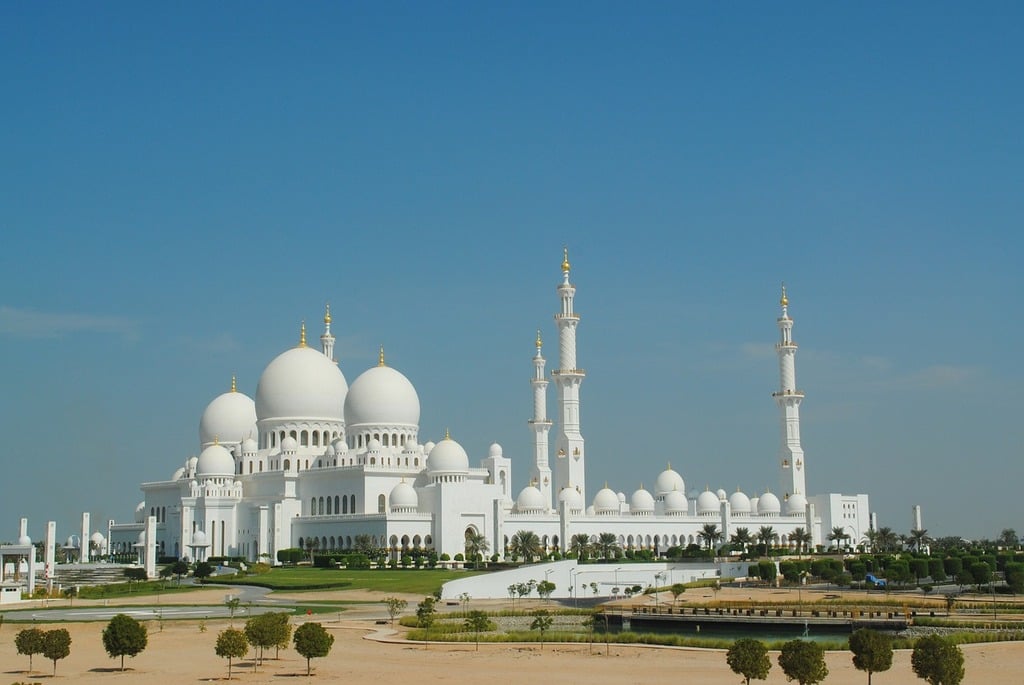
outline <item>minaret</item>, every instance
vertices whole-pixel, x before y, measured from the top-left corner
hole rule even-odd
[[[331,321],[330,304],[327,303],[323,320],[325,325],[325,331],[320,338],[322,346],[322,351],[325,356],[332,361],[337,362],[334,358],[334,346],[335,338],[331,333]]]
[[[805,479],[805,461],[800,439],[799,407],[804,397],[804,393],[796,388],[795,371],[795,353],[798,347],[792,338],[793,321],[788,314],[788,297],[783,283],[780,302],[782,315],[776,320],[780,333],[780,340],[775,347],[779,358],[780,378],[780,388],[773,396],[781,411],[781,451],[780,460],[782,487],[786,495],[799,493],[806,496]]]
[[[534,433],[534,441],[535,461],[531,473],[531,480],[541,492],[545,500],[553,506],[557,505],[552,496],[551,472],[548,451],[548,437],[552,422],[547,418],[546,399],[546,390],[548,383],[545,377],[545,365],[546,361],[542,355],[542,341],[538,330],[535,344],[536,352],[533,359],[534,375],[530,382],[533,388],[534,406],[533,418],[528,422]]]
[[[585,478],[584,442],[580,429],[580,408],[579,391],[586,372],[578,367],[576,357],[576,330],[580,316],[573,311],[575,288],[570,282],[570,262],[565,248],[562,263],[563,281],[557,288],[562,309],[554,317],[559,330],[559,368],[552,372],[558,395],[559,431],[556,443],[557,456],[555,468],[555,493],[560,493],[564,487],[573,487],[586,497]]]

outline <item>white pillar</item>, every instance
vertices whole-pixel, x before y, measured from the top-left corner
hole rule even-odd
[[[44,575],[48,583],[48,589],[52,584],[52,580],[55,575],[55,558],[56,536],[56,521],[48,521],[46,529],[44,555]]]
[[[28,536],[28,518],[22,517],[19,522],[19,539],[24,538]]]
[[[923,528],[922,524],[921,507],[920,505],[914,505],[912,509],[913,519],[913,530],[922,530]]]
[[[156,562],[156,516],[149,516],[146,521],[145,536],[144,565],[147,577],[152,579],[157,577]]]

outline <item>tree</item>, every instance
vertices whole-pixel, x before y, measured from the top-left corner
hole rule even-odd
[[[745,678],[745,684],[749,685],[751,679],[765,680],[770,670],[771,665],[766,646],[761,641],[748,638],[742,638],[735,641],[727,652],[727,663],[734,673],[738,674]]]
[[[479,559],[486,555],[490,548],[490,543],[486,536],[482,533],[477,532],[471,529],[467,529],[465,536],[465,548],[466,558],[474,562],[474,567],[478,566]]]
[[[920,553],[922,549],[930,540],[927,529],[911,529],[909,537],[911,541],[915,552]]]
[[[171,567],[176,577],[178,585],[180,585],[181,579],[184,576],[188,574],[189,566],[186,561],[180,559],[171,565]]]
[[[813,540],[813,535],[802,527],[798,527],[793,529],[790,535],[790,540],[795,543],[798,555],[802,552],[808,550],[810,544]]]
[[[737,545],[741,546],[743,553],[746,553],[748,545],[753,541],[753,537],[748,528],[744,527],[737,528],[735,533],[730,536],[730,542]]]
[[[310,622],[297,627],[293,638],[296,651],[307,659],[307,677],[311,672],[311,659],[324,657],[328,655],[334,642],[334,636],[327,632],[320,623]]]
[[[778,660],[779,664],[788,680],[795,680],[802,685],[813,685],[822,681],[828,674],[828,669],[824,660],[824,652],[822,647],[816,643],[802,640],[790,640],[783,645]]]
[[[202,582],[202,580],[211,576],[213,572],[213,566],[209,563],[204,561],[196,564],[193,571],[194,578]]]
[[[365,534],[359,534],[354,537],[353,544],[353,551],[359,554],[363,554],[368,556],[372,556],[376,553],[377,549],[374,544],[372,536]]]
[[[395,597],[386,597],[384,601],[393,626],[394,620],[397,615],[404,611],[408,604],[407,600]]]
[[[18,632],[15,637],[15,643],[18,653],[29,656],[30,660],[29,672],[33,671],[33,654],[43,654],[43,639],[45,634],[43,630],[36,628],[28,628]]]
[[[598,535],[596,546],[601,558],[604,559],[611,559],[617,556],[619,549],[618,537],[613,533],[606,532]]]
[[[148,643],[148,637],[147,628],[139,621],[125,614],[117,614],[110,621],[102,633],[102,641],[107,654],[112,658],[121,657],[120,671],[124,671],[124,656],[135,657],[145,649]]]
[[[841,543],[850,538],[850,536],[842,526],[834,526],[828,537],[829,541],[836,543],[836,552],[840,551]]]
[[[123,574],[129,586],[129,593],[131,590],[131,583],[134,581],[145,581],[148,576],[145,568],[136,568],[126,568],[123,570]]]
[[[510,541],[510,550],[513,557],[518,558],[522,558],[528,562],[533,560],[542,554],[542,548],[540,540],[535,532],[527,530],[519,530],[513,536]]]
[[[309,555],[309,559],[312,563],[314,559],[314,552],[319,548],[320,540],[315,536],[310,536],[305,541],[305,547]]]
[[[875,544],[878,552],[890,552],[894,551],[900,547],[900,536],[889,527],[882,527],[877,530]]]
[[[67,657],[70,653],[70,647],[72,640],[69,633],[65,628],[46,631],[43,636],[43,647],[42,652],[43,656],[53,662],[53,673],[55,676],[57,661]]]
[[[590,539],[588,534],[582,533],[573,535],[570,541],[569,554],[582,561],[586,559],[590,553],[591,547]]]
[[[992,579],[992,569],[987,563],[980,561],[972,563],[970,567],[970,573],[973,578],[974,583],[978,586],[984,585],[990,583]]]
[[[266,613],[251,617],[246,621],[244,632],[247,642],[257,649],[257,664],[262,664],[266,648],[287,646],[291,628],[289,621],[289,614],[285,612],[277,612],[275,613]]]
[[[249,644],[244,632],[234,628],[228,628],[218,634],[215,647],[215,652],[217,656],[228,659],[229,672],[228,673],[228,679],[231,679],[232,669],[232,660],[238,658],[244,657],[248,652]]]
[[[937,635],[929,635],[921,638],[915,643],[912,654],[912,669],[917,676],[932,685],[958,685],[964,677],[964,661],[962,652],[959,647]]]
[[[686,591],[686,586],[682,583],[676,583],[670,586],[670,591],[673,596],[674,604],[678,603],[678,597]]]
[[[556,588],[556,583],[545,580],[539,582],[536,587],[539,596],[543,599],[548,599]]]
[[[553,619],[547,610],[539,610],[533,613],[534,618],[529,629],[539,631],[541,636],[541,651],[543,651],[544,641],[544,634],[551,626],[553,622]]]
[[[470,611],[464,622],[465,629],[474,632],[476,640],[476,649],[478,652],[479,646],[479,633],[485,631],[492,629],[492,625],[487,616],[483,611],[478,610]]]
[[[853,664],[857,669],[868,673],[868,685],[871,685],[872,673],[888,671],[892,667],[893,653],[892,641],[889,636],[873,630],[863,628],[854,632],[849,639],[850,649],[853,653]]]
[[[1011,528],[1007,528],[1002,530],[997,540],[998,544],[1006,549],[1013,550],[1017,548],[1019,544],[1019,538],[1015,530]]]
[[[702,530],[697,533],[698,539],[702,540],[707,549],[711,550],[714,544],[719,540],[720,534],[716,524],[709,524],[703,524]]]
[[[424,631],[424,644],[426,649],[429,643],[427,638],[427,634],[434,621],[436,612],[435,601],[432,596],[427,596],[417,606],[416,614],[417,620],[417,626]]]
[[[764,554],[768,554],[770,547],[773,543],[776,535],[773,526],[761,526],[756,536],[757,541],[764,547]]]

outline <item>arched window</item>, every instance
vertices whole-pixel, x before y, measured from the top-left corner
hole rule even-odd
[[[166,522],[166,507],[162,507],[161,510],[161,520],[162,522]]]
[[[320,436],[319,432],[313,430],[312,435],[312,445],[315,446],[319,446],[320,442]]]
[[[302,537],[300,536],[298,540],[298,546],[300,549],[304,548],[304,541]]]
[[[316,506],[317,508],[317,502],[315,497],[313,497],[312,499],[311,497],[310,511],[310,515],[315,516],[317,513]]]
[[[258,471],[261,472],[263,471],[263,461],[261,460],[259,460],[258,465]]]
[[[380,494],[378,498],[378,513],[386,513],[386,498],[384,494]]]
[[[298,440],[298,434],[296,430],[292,430],[291,432],[290,430],[290,435],[293,439]]]
[[[343,509],[342,513],[344,514],[348,514],[349,513],[348,504],[348,497],[346,496],[342,499],[343,505]]]
[[[324,497],[319,497],[318,513],[322,516],[325,512],[325,506]]]
[[[351,494],[353,495],[350,495],[350,509],[353,514],[357,513],[356,508],[356,498],[355,494]]]
[[[389,435],[385,433],[383,436],[383,446],[387,447],[388,445],[389,447]]]
[[[302,430],[300,434],[300,445],[305,446],[309,446],[309,434],[307,430]]]
[[[339,497],[336,495],[334,498],[334,509],[335,513],[341,513],[339,507]]]
[[[326,503],[327,507],[326,511],[327,515],[332,515],[333,511],[333,505],[332,498],[328,496]]]
[[[290,470],[290,459],[285,459],[284,462],[284,470],[286,471]]]
[[[251,461],[250,460],[248,465],[249,467],[249,474],[252,474],[253,472],[253,462]]]

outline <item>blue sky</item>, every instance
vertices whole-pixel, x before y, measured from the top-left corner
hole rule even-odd
[[[531,356],[536,328],[551,342],[562,244],[569,245],[578,296],[583,431],[588,443],[588,499],[604,481],[627,494],[671,463],[693,488],[777,489],[778,414],[770,396],[778,382],[774,351],[779,281],[788,283],[795,327],[809,491],[868,492],[881,524],[908,531],[912,504],[920,504],[930,533],[995,537],[1004,526],[1022,530],[1020,307],[1024,177],[1023,12],[1015,3],[874,5],[645,3],[638,9],[612,3],[227,3],[164,6],[19,3],[0,8],[0,353],[3,357],[0,432],[4,437],[0,538],[15,538],[20,515],[38,538],[48,517],[67,535],[87,508],[95,521],[130,519],[141,481],[163,479],[198,448],[197,421],[207,402],[228,387],[232,373],[251,396],[264,364],[296,341],[302,318],[317,338],[324,301],[332,302],[341,368],[350,382],[375,361],[378,344],[419,389],[423,441],[451,431],[476,460],[497,440],[512,459],[519,486],[528,479]]]

